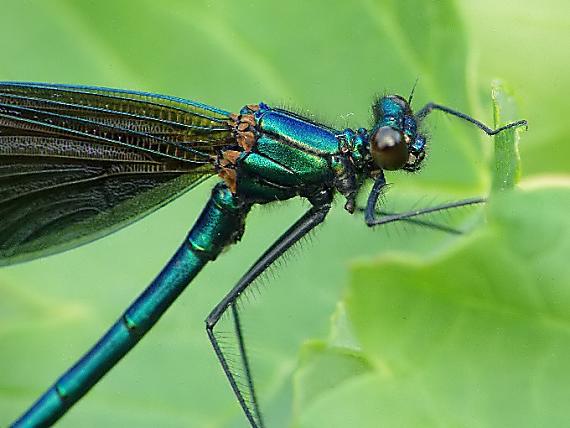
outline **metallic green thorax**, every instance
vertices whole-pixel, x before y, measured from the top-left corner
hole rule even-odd
[[[359,134],[351,130],[339,131],[317,124],[284,110],[271,108],[261,102],[258,106],[244,107],[237,118],[237,122],[247,119],[249,123],[255,123],[255,127],[248,127],[247,132],[253,132],[254,138],[250,147],[246,146],[239,149],[240,153],[230,167],[235,170],[235,192],[241,198],[254,203],[267,203],[272,201],[288,199],[297,196],[311,198],[312,194],[325,187],[335,188],[350,199],[357,189],[357,177],[364,167],[362,151],[366,131],[361,129]]]

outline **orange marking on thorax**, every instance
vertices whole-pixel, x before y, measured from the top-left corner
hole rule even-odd
[[[236,150],[226,150],[221,153],[221,158],[217,159],[219,168],[218,175],[225,182],[232,193],[236,194],[237,184],[237,174],[236,167],[237,161],[243,151],[248,152],[251,151],[256,141],[255,127],[256,123],[255,118],[253,114],[235,114],[231,113],[229,123],[233,130],[236,143],[242,151]],[[246,106],[251,111],[258,111],[260,107],[256,104]]]

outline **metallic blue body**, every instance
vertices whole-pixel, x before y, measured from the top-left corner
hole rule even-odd
[[[150,285],[133,303],[91,350],[87,353],[40,397],[33,406],[11,426],[20,428],[45,427],[54,423],[132,348],[156,322],[210,259],[214,260],[226,246],[237,241],[243,232],[245,216],[250,208],[240,203],[222,183],[214,188],[210,199],[185,240],[163,270]]]

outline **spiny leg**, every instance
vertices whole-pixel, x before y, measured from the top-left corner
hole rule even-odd
[[[369,195],[365,212],[365,220],[367,225],[371,227],[398,221],[411,219],[414,217],[449,209],[478,204],[485,203],[487,199],[479,197],[466,199],[423,209],[406,211],[406,212],[377,216],[376,206],[383,189],[386,185],[386,181],[383,172],[380,172],[374,183],[373,187]]]
[[[461,230],[442,224],[437,223],[429,221],[412,218],[402,218],[398,219],[413,225],[424,227],[435,230],[447,233],[454,235],[462,235],[463,233]],[[382,217],[398,215],[399,213],[388,212],[384,210],[375,209],[375,217],[384,216]],[[365,213],[365,208],[360,208],[359,206],[358,210]]]
[[[413,218],[402,218],[401,221],[414,225],[424,227],[455,235],[460,235],[464,233],[462,231],[446,225],[430,221]],[[380,216],[388,216],[397,215],[398,213],[389,212],[382,209],[378,209],[376,206],[375,211],[375,218],[378,218]],[[362,213],[366,212],[366,208],[358,207],[357,210]]]
[[[527,120],[520,120],[495,129],[490,128],[481,122],[466,114],[445,106],[436,103],[430,102],[423,107],[415,116],[418,121],[420,121],[433,111],[438,110],[454,116],[469,122],[475,125],[489,135],[495,135],[507,129],[522,126],[528,126]]]
[[[254,387],[253,379],[247,354],[238,309],[234,300],[230,305],[234,322],[234,326],[238,342],[239,352],[241,357],[248,388],[249,394],[251,398],[254,414],[258,417],[260,428],[264,425]]]
[[[324,220],[331,207],[332,194],[329,190],[324,190],[311,200],[313,207],[308,211],[282,235],[274,243],[250,268],[233,288],[212,311],[206,321],[206,330],[215,352],[222,366],[224,372],[250,424],[255,428],[263,428],[263,422],[256,397],[250,367],[248,360],[236,303],[240,296],[255,279],[290,248]],[[231,370],[227,359],[214,332],[215,327],[222,316],[230,306],[234,320],[234,326],[247,383],[247,388],[251,403],[251,409],[239,386],[235,375]]]

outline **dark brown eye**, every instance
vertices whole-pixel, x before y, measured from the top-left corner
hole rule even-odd
[[[386,126],[378,129],[372,136],[370,140],[370,149],[371,155],[376,165],[382,169],[387,170],[397,170],[402,168],[408,160],[408,146],[405,141],[403,133],[391,127]]]

